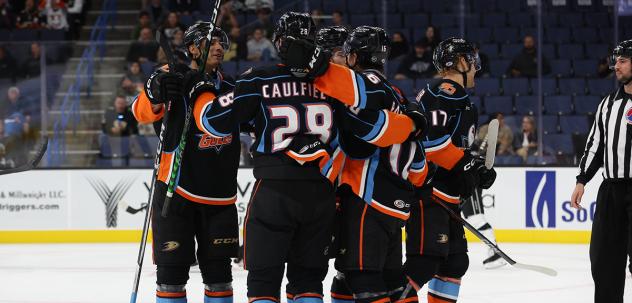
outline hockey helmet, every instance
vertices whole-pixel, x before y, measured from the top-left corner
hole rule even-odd
[[[382,66],[385,64],[390,51],[391,43],[385,30],[379,27],[367,26],[359,26],[351,32],[344,43],[343,50],[346,56],[354,52],[357,56],[357,63],[364,66]]]
[[[283,52],[279,50],[279,40],[285,37],[292,37],[296,39],[307,39],[313,42],[314,38],[315,25],[309,14],[296,12],[287,12],[282,15],[277,22],[274,32],[273,38],[273,42],[279,52],[280,56]]]
[[[481,62],[477,52],[472,44],[461,38],[457,38],[451,37],[439,43],[439,44],[435,49],[433,55],[433,63],[438,71],[449,69],[455,67],[460,57],[464,57],[466,61],[473,65],[476,71],[481,70]]]
[[[342,26],[329,26],[331,27],[326,27],[319,30],[316,35],[316,45],[323,47],[325,50],[332,51],[336,48],[341,48],[348,37],[349,33],[346,27]]]
[[[614,48],[610,60],[610,68],[613,69],[616,62],[617,57],[624,57],[632,59],[632,40],[626,40],[621,42]]]
[[[187,28],[184,34],[184,43],[187,47],[193,44],[199,48],[203,40],[207,38],[208,33],[210,29],[210,22],[199,21]],[[230,41],[226,33],[219,27],[215,27],[215,28],[212,34],[213,39],[218,39],[221,46],[226,52],[230,47]]]

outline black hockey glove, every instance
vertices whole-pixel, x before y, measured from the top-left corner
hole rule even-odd
[[[153,104],[160,104],[165,102],[161,99],[160,86],[160,76],[166,72],[159,69],[153,72],[149,78],[145,83],[145,93],[149,100]]]
[[[209,79],[207,75],[196,70],[191,70],[185,74],[182,84],[183,93],[188,97],[191,102],[195,102],[196,99],[204,92],[211,92],[216,93],[215,82]]]
[[[462,158],[455,164],[451,171],[456,174],[458,185],[459,183],[459,193],[462,198],[466,199],[471,196],[478,186],[479,182],[479,178],[478,165],[476,159],[466,152]]]
[[[484,165],[479,166],[478,170],[479,174],[479,187],[483,189],[488,189],[492,186],[495,181],[497,175],[493,167],[491,169],[487,169]],[[484,164],[484,159],[483,162]]]
[[[291,37],[286,37],[280,49],[280,55],[286,65],[295,76],[300,77],[305,77],[314,78],[324,74],[329,66],[329,60],[331,56],[330,52],[318,47],[311,42],[305,39],[295,39]]]
[[[427,134],[428,126],[428,121],[424,113],[418,103],[413,101],[407,103],[404,112],[404,114],[410,118],[414,122],[415,130],[411,134],[410,139],[417,141],[423,137]]]

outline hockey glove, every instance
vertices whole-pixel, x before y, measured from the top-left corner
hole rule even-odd
[[[166,73],[158,68],[157,70],[153,72],[145,84],[145,93],[149,100],[153,104],[160,104],[165,102],[161,99],[160,87],[160,75]]]
[[[493,167],[491,169],[487,169],[484,165],[480,165],[478,169],[479,175],[479,186],[483,189],[488,189],[492,186],[495,181],[497,175]]]
[[[413,122],[415,127],[414,131],[411,134],[410,139],[417,141],[423,137],[427,134],[428,126],[428,121],[424,113],[420,108],[419,104],[414,101],[412,102],[408,102],[404,111],[404,114],[410,118]]]
[[[466,199],[471,196],[478,186],[479,182],[479,173],[477,168],[478,166],[476,159],[466,152],[462,158],[455,164],[451,171],[456,174],[457,180],[458,185],[459,183],[459,193],[462,198]]]
[[[185,74],[182,84],[183,93],[193,102],[204,92],[211,92],[216,93],[215,84],[212,80],[208,79],[207,75],[196,70],[191,70]]]

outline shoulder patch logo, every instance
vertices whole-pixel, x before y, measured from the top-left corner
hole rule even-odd
[[[631,125],[632,125],[632,108],[631,108],[626,112],[625,119],[626,117],[626,122]]]
[[[439,89],[449,95],[453,95],[456,91],[456,89],[453,84],[445,82],[440,85]]]

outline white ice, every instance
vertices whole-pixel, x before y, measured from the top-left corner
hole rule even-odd
[[[0,245],[0,303],[128,303],[136,264],[137,244],[47,244],[43,245]],[[508,266],[493,270],[482,269],[481,261],[486,249],[481,243],[470,243],[470,268],[463,280],[459,303],[498,303],[502,302],[521,303],[585,303],[592,302],[593,290],[587,245],[507,244],[503,244],[501,248],[519,262],[542,265],[555,268],[560,274],[556,277],[550,277],[537,273],[515,269]],[[154,267],[151,263],[151,250],[148,249],[141,278],[138,303],[154,302],[155,276]],[[203,302],[203,292],[199,271],[193,268],[187,290],[189,302]],[[235,303],[246,303],[246,272],[234,265],[234,275]],[[627,274],[625,302],[632,302],[631,277]],[[333,273],[331,269],[325,283],[325,290],[328,290]],[[424,289],[420,292],[421,302],[426,302]]]

